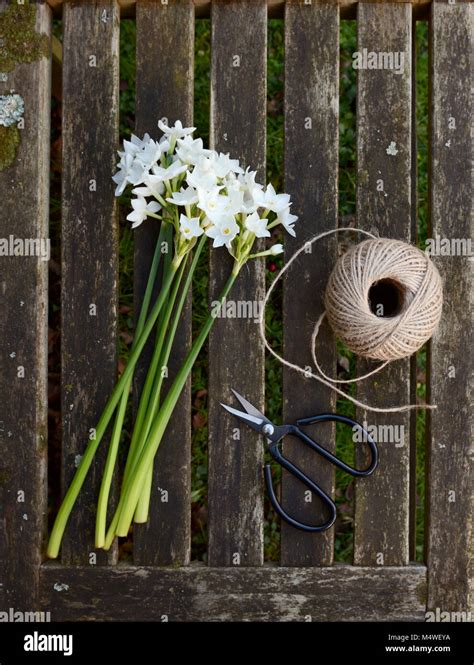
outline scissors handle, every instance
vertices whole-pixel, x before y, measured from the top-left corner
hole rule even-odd
[[[281,518],[294,527],[307,532],[320,532],[330,528],[334,523],[336,519],[336,506],[333,500],[311,479],[282,454],[277,443],[269,447],[270,454],[279,464],[308,487],[313,494],[317,495],[328,508],[331,515],[326,522],[320,525],[311,525],[298,521],[287,513],[282,507],[278,501],[273,486],[271,472],[271,467],[268,463],[265,467],[265,477],[266,485],[270,501],[275,511]]]
[[[296,436],[312,449],[337,467],[353,476],[360,477],[367,476],[373,473],[378,463],[378,450],[375,442],[369,433],[357,422],[345,416],[329,413],[298,420],[296,425],[287,425],[286,434]],[[320,445],[299,428],[302,426],[325,421],[341,422],[356,429],[363,435],[363,439],[368,445],[371,452],[371,458],[368,468],[360,470],[350,466]],[[294,527],[307,532],[319,532],[329,529],[335,522],[337,509],[333,500],[310,478],[280,452],[278,441],[269,447],[269,451],[275,461],[297,478],[310,489],[312,493],[319,497],[329,510],[330,516],[326,522],[320,525],[311,525],[298,521],[286,512],[277,500],[272,483],[271,469],[270,465],[265,465],[265,480],[271,504],[281,518]]]
[[[310,447],[323,457],[342,470],[354,476],[359,477],[367,476],[373,473],[378,463],[378,448],[372,436],[364,429],[360,423],[348,417],[332,413],[326,413],[312,417],[296,420],[296,426],[292,427],[288,433],[297,436]],[[362,436],[362,440],[366,442],[371,452],[371,458],[368,468],[360,470],[350,466],[320,445],[299,428],[304,426],[320,422],[326,422],[328,421],[340,422],[358,430]]]

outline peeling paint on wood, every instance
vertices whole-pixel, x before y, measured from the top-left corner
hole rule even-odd
[[[286,261],[309,239],[320,232],[337,226],[339,49],[339,7],[315,4],[308,5],[295,1],[287,3],[285,17],[285,190],[293,199],[292,213],[300,216],[296,226],[296,239],[285,234],[285,257]],[[284,285],[284,354],[286,359],[302,367],[310,367],[315,372],[309,347],[314,324],[322,312],[325,287],[336,258],[336,241],[334,237],[313,245],[311,253],[303,253],[286,277]],[[335,394],[312,379],[306,379],[292,369],[283,367],[283,409],[285,422],[335,409]],[[282,522],[281,555],[282,566],[331,565],[333,557],[334,529],[321,533],[304,533]],[[312,524],[324,523],[327,515],[318,498],[311,495],[312,502],[307,501],[307,488],[283,470],[282,479],[283,506],[297,519]],[[283,444],[283,452],[331,495],[334,491],[334,468],[299,441],[288,437]],[[318,338],[318,357],[323,359],[324,370],[332,377],[335,373],[335,339],[326,326]],[[307,429],[323,446],[333,451],[335,444],[335,426],[328,423]]]
[[[37,601],[39,569],[46,524],[47,497],[46,476],[47,414],[47,262],[36,256],[23,257],[1,256],[0,261],[0,290],[2,294],[0,321],[0,335],[2,342],[0,381],[1,408],[0,425],[0,608],[30,609]],[[19,64],[8,76],[8,80],[0,82],[0,95],[8,94],[13,87],[25,101],[24,127],[20,130],[23,138],[15,161],[10,168],[0,174],[0,187],[2,202],[0,221],[0,237],[48,239],[48,227],[50,104],[50,61],[45,57],[35,62]],[[51,12],[47,5],[37,7],[36,30],[51,38]],[[0,10],[5,9],[5,2],[0,2]]]
[[[64,9],[63,110],[62,270],[62,411],[63,433],[63,489],[68,486],[76,469],[75,457],[84,451],[115,383],[117,371],[117,302],[118,230],[113,181],[118,141],[118,66],[119,20],[118,6],[114,0],[103,0],[86,5],[81,2],[68,2]],[[104,461],[109,438],[105,437],[101,443],[95,460],[70,518],[62,545],[62,561],[74,564],[89,563],[89,553],[94,552],[95,515]],[[97,564],[106,563],[107,555],[102,551],[97,551]],[[101,20],[105,10],[108,16],[108,21]]]
[[[249,568],[211,568],[193,565],[179,569],[114,567],[110,568],[77,568],[65,570],[48,564],[42,568],[42,588],[41,609],[50,611],[54,620],[91,620],[99,615],[105,620],[161,620],[162,615],[167,615],[169,621],[309,621],[390,621],[423,621],[425,610],[426,570],[423,566],[368,568],[347,566],[295,568],[260,566]],[[67,591],[55,593],[52,586],[59,580],[69,587]]]
[[[433,258],[443,278],[444,290],[443,313],[439,328],[432,341],[429,356],[429,399],[439,406],[429,415],[428,436],[427,559],[429,567],[429,609],[445,611],[469,611],[469,581],[470,545],[473,522],[471,495],[473,487],[472,412],[472,328],[473,295],[472,284],[472,261],[463,256],[442,256]],[[472,238],[472,149],[473,105],[472,96],[474,17],[474,6],[469,4],[453,6],[434,1],[431,19],[431,184],[430,197],[432,238],[436,233],[442,238]]]
[[[358,171],[366,176],[357,180],[357,216],[358,226],[385,237],[410,241],[412,206],[411,179],[411,116],[412,112],[411,79],[412,16],[410,5],[359,3],[358,8],[358,50],[405,53],[403,74],[383,69],[358,71],[357,141]],[[402,565],[408,563],[409,483],[409,437],[410,419],[406,413],[377,414],[358,410],[358,420],[377,426],[390,424],[395,427],[403,427],[404,438],[402,447],[394,442],[379,442],[380,463],[374,474],[368,478],[357,479],[354,533],[354,562],[360,565]],[[358,384],[357,396],[360,401],[380,407],[409,404],[410,359],[404,359],[393,363],[376,375]],[[360,360],[357,369],[358,376],[367,373],[375,364]],[[357,450],[359,464],[364,465],[366,450]],[[383,191],[377,188],[378,181],[383,182]]]
[[[240,426],[240,440],[233,439],[234,429],[240,425],[223,410],[219,402],[232,403],[233,397],[230,389],[234,388],[259,408],[264,408],[264,353],[258,334],[258,325],[253,318],[225,319],[215,321],[209,340],[209,532],[208,558],[212,565],[225,566],[240,561],[240,565],[260,565],[263,561],[263,480],[262,471],[263,451],[261,438],[249,428]],[[258,180],[263,183],[265,171],[266,83],[266,5],[264,0],[248,1],[215,2],[212,9],[211,134],[213,147],[241,160],[242,164],[258,171]],[[252,260],[242,270],[228,298],[238,301],[262,301],[265,287],[264,265],[260,260]],[[232,261],[225,248],[211,250],[210,275],[210,301],[216,300],[232,269]]]

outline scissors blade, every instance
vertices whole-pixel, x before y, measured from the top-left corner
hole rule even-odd
[[[231,388],[234,395],[248,414],[260,419],[266,423],[271,422],[262,413],[235,390]]]
[[[221,402],[221,406],[233,415],[247,423],[251,427],[256,431],[260,432],[265,421],[263,418],[259,418],[246,413],[229,406],[222,403]]]

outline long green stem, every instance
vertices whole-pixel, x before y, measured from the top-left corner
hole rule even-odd
[[[149,424],[158,410],[159,406],[163,367],[167,364],[162,357],[164,354],[164,347],[166,334],[177,294],[177,288],[170,302],[166,312],[166,321],[164,326],[160,330],[161,333],[155,351],[154,356],[150,365],[150,369],[140,402],[143,407],[143,416],[137,438],[133,459],[130,455],[131,462],[129,470],[135,466],[147,437],[150,425]],[[148,508],[150,500],[153,480],[153,468],[149,468],[147,475],[140,497],[135,518],[136,523],[142,523],[147,521],[148,515]],[[123,481],[125,486],[128,479],[128,474],[126,473]],[[180,272],[180,279],[182,276],[182,272]]]
[[[147,482],[142,491],[142,497],[144,493],[147,498],[145,500],[149,501],[151,494],[151,490],[153,474],[153,470],[150,470],[149,478],[147,478]],[[137,415],[136,424],[134,428],[134,434],[138,428],[137,437],[142,429],[144,414],[140,420]],[[163,309],[160,315],[157,326],[158,331],[162,330],[164,309]],[[170,256],[165,257],[164,269],[165,273],[169,269],[170,261],[167,260]],[[159,335],[157,335],[157,341],[160,351],[163,343],[162,339],[158,339]],[[144,405],[145,400],[141,399],[139,406]],[[156,371],[156,367],[153,373],[153,377],[155,380]],[[127,473],[127,467],[125,470],[124,483]],[[161,362],[158,362],[157,367],[161,366]],[[134,436],[132,437],[132,445],[134,442]],[[127,456],[127,465],[129,460],[129,456]],[[166,331],[166,325],[164,329]]]
[[[187,275],[173,318],[160,359],[159,368],[167,367],[172,347],[181,316],[192,281],[192,280],[204,242],[201,242],[198,246],[194,254],[193,260]],[[154,417],[158,410],[161,390],[164,378],[163,372],[159,371],[155,377],[155,383],[153,387],[153,399],[151,408],[148,408],[147,417],[140,435],[140,452],[147,439]],[[148,516],[153,474],[153,465],[151,465],[148,471],[144,487],[139,500],[134,520],[137,524],[147,522]]]
[[[192,277],[194,272],[201,252],[206,241],[206,237],[203,235],[194,252],[193,261],[184,286],[179,303],[177,312],[180,314],[185,301],[185,294],[189,289]],[[120,513],[118,506],[107,532],[104,547],[107,551],[109,549],[114,539]],[[179,321],[179,316],[176,316],[171,330],[173,334],[169,336],[172,339]],[[126,488],[125,484],[123,482],[121,496],[123,496]]]
[[[122,432],[122,427],[128,402],[128,394],[124,390],[116,414],[116,419],[114,425],[101,484],[99,495],[96,519],[95,542],[95,547],[99,548],[103,547],[105,536],[106,518],[108,502],[114,470]],[[127,399],[123,398],[127,395]]]
[[[129,361],[120,379],[117,383],[108,401],[97,426],[95,438],[89,441],[81,461],[62,503],[55,521],[48,545],[47,552],[48,557],[54,558],[58,556],[60,545],[69,516],[84,482],[100,442],[108,426],[117,405],[126,386],[133,372],[138,359],[155,324],[173,280],[175,272],[179,267],[182,258],[173,260],[173,268],[167,280],[163,283],[160,293],[135,347],[130,356]]]
[[[160,331],[166,330],[166,326],[163,326],[163,321],[166,316],[166,311],[168,308],[169,295],[168,295],[158,319],[157,328],[158,332],[156,336],[155,347],[154,353],[147,374],[147,376],[140,400],[135,421],[131,442],[126,462],[123,483],[128,476],[130,469],[130,461],[134,458],[136,453],[137,439],[142,427],[143,420],[145,415],[149,396],[149,390],[148,386],[150,378],[153,380],[157,362],[153,360],[161,351],[162,342],[163,335],[160,335]],[[164,262],[163,281],[165,281],[172,266],[167,254]],[[173,228],[170,224],[166,238],[169,245],[172,238]],[[185,262],[181,265],[185,266]]]
[[[127,407],[133,378],[133,373],[124,387],[117,411],[112,435],[105,466],[99,495],[96,520],[95,545],[98,549],[104,546],[107,509],[111,486],[114,471]],[[172,226],[161,224],[147,283],[131,349],[134,349],[143,330],[148,312],[161,257],[161,246],[164,239],[168,234],[168,227],[172,232]]]
[[[153,410],[154,401],[153,388],[157,374],[160,368],[160,359],[167,331],[183,275],[186,262],[183,262],[177,275],[174,281],[172,292],[168,300],[167,305],[160,323],[160,327],[158,331],[154,350],[141,396],[137,417],[137,422],[134,429],[134,446],[130,448],[124,473],[123,483],[126,483],[130,473],[141,450],[141,433],[145,425],[149,410]]]
[[[214,322],[214,316],[209,315],[200,333],[180,370],[177,375],[153,423],[149,436],[137,465],[131,476],[117,508],[119,514],[116,535],[121,536],[127,535],[133,518],[148,468],[152,464],[164,433],[183,388],[200,351],[206,340]],[[218,299],[222,303],[227,296],[238,274],[233,271]]]

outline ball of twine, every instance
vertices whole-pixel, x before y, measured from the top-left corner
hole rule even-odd
[[[427,255],[415,248],[400,241],[379,238],[368,231],[345,226],[321,232],[305,242],[288,260],[272,282],[266,294],[259,320],[260,336],[267,351],[283,365],[303,375],[305,379],[314,379],[358,407],[368,411],[380,413],[397,413],[415,409],[435,409],[437,405],[422,403],[379,407],[362,402],[338,386],[363,381],[384,369],[391,360],[414,353],[431,335],[440,319],[442,304],[442,286],[439,274]],[[357,233],[371,238],[346,253],[338,262],[329,280],[326,295],[326,305],[332,314],[332,321],[337,335],[357,353],[383,360],[381,364],[362,376],[348,379],[336,379],[325,374],[318,361],[316,350],[318,334],[322,323],[328,314],[325,310],[316,321],[311,338],[310,348],[315,370],[301,366],[286,359],[271,346],[265,334],[265,310],[274,290],[302,254],[325,237],[344,232]],[[379,328],[380,320],[374,321],[372,317],[392,319],[392,327]],[[368,336],[368,318],[374,327],[370,329],[370,334],[379,335],[376,342]],[[380,311],[378,306],[384,303],[389,306],[388,311]],[[350,312],[349,321],[344,313],[348,308]],[[379,317],[382,313],[391,315],[386,317]]]
[[[439,322],[442,309],[443,294],[441,278],[438,271],[428,256],[416,247],[397,240],[380,238],[366,240],[355,246],[340,258],[330,276],[325,294],[326,315],[335,335],[353,352],[363,357],[385,361],[390,361],[409,356],[415,352],[431,337]]]

